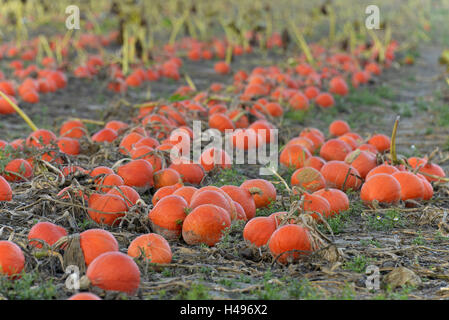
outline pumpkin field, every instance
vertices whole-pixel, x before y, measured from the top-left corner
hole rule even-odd
[[[340,0],[239,0],[84,0],[0,0],[0,300],[436,300],[449,299],[449,0]]]

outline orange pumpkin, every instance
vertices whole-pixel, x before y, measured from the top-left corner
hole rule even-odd
[[[37,239],[42,241],[46,243],[51,246],[62,237],[67,236],[67,230],[60,226],[54,224],[50,222],[39,222],[32,227],[29,232],[28,235],[29,244],[34,247],[39,248],[43,247],[42,243],[36,241],[32,241],[32,239]]]
[[[198,189],[192,197],[190,204],[190,208],[194,209],[199,206],[205,204],[213,204],[222,208],[228,212],[230,220],[234,220],[236,216],[235,208],[231,208],[230,201],[221,193],[217,191],[213,190],[208,190]]]
[[[366,180],[362,187],[360,195],[362,200],[367,204],[372,204],[375,200],[380,203],[395,204],[400,200],[401,196],[401,186],[395,178],[390,175],[384,173],[380,173],[373,176]]]
[[[183,222],[187,215],[188,204],[182,197],[174,195],[168,195],[159,200],[151,211],[149,212],[148,216],[153,232],[161,235],[168,240],[174,240],[179,238],[181,234]]]
[[[369,171],[366,175],[366,180],[375,175],[381,173],[389,174],[393,174],[397,172],[399,172],[399,170],[395,167],[386,163],[383,164],[378,166]]]
[[[276,189],[272,183],[264,179],[253,179],[249,180],[246,180],[239,186],[249,191],[252,195],[256,206],[256,208],[262,208],[266,207],[276,200],[277,194]]]
[[[405,171],[399,171],[391,175],[399,182],[401,188],[401,197],[400,197],[402,201],[411,200],[419,200],[423,199],[424,195],[424,186],[421,179],[413,173]]]
[[[190,186],[181,186],[180,188],[176,189],[173,193],[173,195],[177,195],[183,197],[186,201],[189,205],[190,204],[192,196],[198,189],[194,187]]]
[[[304,166],[305,161],[312,156],[308,149],[298,144],[292,144],[287,146],[280,152],[280,160],[279,158],[280,163],[286,167],[292,167],[298,169]]]
[[[255,201],[250,192],[246,189],[241,187],[230,185],[225,185],[220,188],[229,195],[233,200],[241,205],[245,213],[248,220],[250,220],[255,217],[256,213],[256,206]]]
[[[211,204],[206,204],[196,207],[185,219],[182,228],[182,235],[185,242],[190,245],[199,244],[203,243],[213,247],[218,242],[219,242],[226,228],[230,227],[231,221],[226,210],[218,206]]]
[[[152,198],[152,202],[155,206],[157,202],[163,198],[174,193],[175,191],[181,187],[182,187],[182,184],[174,184],[176,185],[162,187],[155,192]]]
[[[243,233],[243,238],[250,243],[258,247],[263,246],[267,244],[269,239],[277,227],[275,220],[271,217],[256,217],[250,220],[245,226]]]
[[[169,244],[165,238],[158,234],[152,233],[142,235],[134,239],[131,243],[128,248],[128,255],[134,258],[138,258],[143,255],[145,259],[152,263],[162,263],[160,264],[170,263],[172,259],[172,252]]]
[[[101,298],[94,294],[87,292],[82,292],[73,295],[69,298],[66,300],[102,300]]]
[[[185,182],[190,183],[195,185],[199,185],[205,176],[204,171],[201,165],[194,163],[184,159],[178,159],[179,161],[174,162],[168,167],[177,171],[180,175],[184,183]]]
[[[182,182],[182,180],[178,172],[172,169],[168,168],[166,168],[155,172],[153,176],[154,184],[155,188],[158,189],[162,187],[167,186],[174,185]]]
[[[133,160],[123,165],[119,166],[117,170],[117,174],[124,180],[124,184],[128,186],[135,187],[139,191],[144,191],[153,186],[153,168],[151,164],[147,161],[142,159]]]
[[[323,144],[320,150],[320,156],[327,161],[336,160],[343,161],[346,157],[352,150],[351,146],[344,141],[337,139],[331,139],[329,140]]]
[[[6,179],[1,176],[0,177],[0,201],[11,201],[12,199],[12,190],[9,184],[6,180]]]
[[[321,173],[317,170],[311,167],[305,167],[297,170],[292,174],[291,181],[291,186],[298,186],[305,190],[309,192],[313,192],[318,190],[324,188],[326,183]]]
[[[24,267],[25,263],[25,258],[23,253],[21,249],[18,245],[11,241],[1,240],[0,243],[0,273],[14,279],[21,273]]]
[[[347,163],[356,169],[359,173],[361,178],[365,179],[366,175],[373,169],[377,166],[377,160],[375,154],[368,151],[359,150],[355,150],[346,156],[345,161]]]
[[[321,169],[321,173],[326,181],[326,186],[332,188],[336,188],[345,191],[349,189],[358,190],[362,183],[359,172],[353,167],[343,161],[335,161],[328,161]]]
[[[128,211],[128,207],[122,197],[110,194],[95,194],[95,193],[90,196],[88,201],[89,205],[88,214],[92,220],[99,224],[104,224],[112,226],[118,224],[121,217],[125,216],[126,212]]]
[[[119,251],[119,246],[117,241],[113,235],[109,232],[105,230],[101,229],[90,229],[80,233],[80,246],[82,250],[86,266],[89,266],[94,259],[100,255],[106,252],[115,251]]]
[[[108,191],[108,194],[116,195],[122,198],[129,207],[135,205],[140,198],[140,195],[132,188],[128,186],[122,185],[121,186],[117,186]]]
[[[271,254],[280,263],[284,264],[290,262],[294,262],[299,260],[301,256],[306,255],[312,252],[312,248],[307,229],[301,226],[293,224],[289,224],[280,227],[272,234],[268,242],[268,246]]]
[[[374,134],[368,141],[368,143],[376,147],[376,149],[380,152],[384,152],[389,150],[391,142],[389,137],[383,134]]]
[[[331,216],[340,214],[343,211],[345,211],[349,209],[349,201],[348,197],[345,193],[338,189],[330,188],[326,188],[317,191],[312,194],[314,195],[318,195],[324,198],[329,202],[330,206],[330,210]]]
[[[86,272],[86,275],[90,281],[91,284],[104,290],[119,291],[130,294],[134,294],[140,286],[140,272],[138,267],[132,258],[127,255],[117,251],[103,253],[96,258],[95,258],[89,266]]]
[[[346,121],[340,120],[334,120],[329,126],[329,133],[333,136],[341,136],[349,132],[350,132],[350,127]]]

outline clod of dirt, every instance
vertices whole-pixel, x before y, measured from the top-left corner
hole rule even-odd
[[[404,267],[400,267],[394,269],[388,274],[383,279],[385,285],[389,285],[393,289],[406,285],[417,286],[421,284],[422,282],[419,276],[415,274],[412,270]]]

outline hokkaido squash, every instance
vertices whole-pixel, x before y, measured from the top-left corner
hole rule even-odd
[[[174,195],[169,195],[159,200],[151,211],[149,212],[148,216],[152,230],[156,233],[162,235],[165,239],[172,240],[178,239],[181,235],[183,222],[186,218],[187,214],[188,206],[187,202],[182,197]]]
[[[150,262],[153,263],[170,263],[172,259],[172,252],[169,244],[165,238],[158,234],[152,233],[141,235],[132,241],[128,248],[128,255],[134,258],[138,258],[142,256]]]
[[[289,224],[280,227],[272,234],[268,242],[268,246],[271,254],[280,263],[285,264],[289,262],[295,262],[299,260],[301,256],[307,255],[312,252],[312,248],[308,230],[304,227],[293,224]]]
[[[231,221],[226,210],[218,206],[211,204],[204,204],[197,207],[186,217],[182,226],[182,236],[185,242],[190,245],[199,244],[203,243],[209,246],[213,246],[218,242],[219,242],[226,228],[230,227]]]
[[[86,272],[86,275],[92,285],[100,288],[104,290],[119,291],[130,294],[134,294],[140,286],[140,272],[138,267],[132,258],[127,255],[117,251],[103,253],[95,258],[89,266]]]

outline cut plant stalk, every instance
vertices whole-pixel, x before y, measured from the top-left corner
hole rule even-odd
[[[11,106],[24,120],[33,131],[37,131],[38,129],[37,127],[29,117],[23,112],[21,108],[16,105],[8,96],[1,91],[0,92],[0,96],[6,100]]]
[[[309,47],[301,32],[299,30],[291,18],[288,18],[288,20],[290,27],[294,34],[298,45],[305,55],[307,60],[310,65],[314,66],[315,64],[314,60]]]
[[[53,53],[49,45],[48,41],[46,37],[40,34],[39,39],[41,45],[48,57],[54,58]]]
[[[327,8],[329,8],[329,44],[331,47],[335,40],[336,19],[335,11],[331,5]]]
[[[397,130],[400,118],[399,114],[396,118],[393,128],[391,139],[391,145],[390,150],[391,148],[390,154],[392,165],[395,165],[400,164],[400,160],[399,162],[397,158],[396,145],[396,140]]]
[[[129,52],[129,44],[128,29],[126,24],[124,24],[123,29],[123,36],[122,55],[122,72],[125,76],[128,72],[129,66],[129,56],[128,58]]]
[[[73,118],[73,120],[82,121],[80,122],[93,124],[100,125],[105,125],[105,122],[103,121],[87,119],[77,118]]]
[[[193,81],[190,76],[186,73],[185,75],[185,79],[187,83],[192,90],[197,91],[197,89]]]
[[[232,56],[232,46],[230,43],[227,48],[226,53],[225,62],[229,65],[231,64]]]
[[[379,60],[382,64],[385,60],[385,48],[384,46],[377,35],[372,29],[368,29],[368,33],[372,38],[375,44],[375,45],[379,51]]]
[[[176,20],[175,25],[174,23],[173,29],[168,42],[172,46],[175,42],[177,35],[181,29],[181,28],[184,24],[185,20],[188,18],[189,14],[189,10],[186,10],[183,15],[183,16]]]
[[[61,65],[63,60],[62,53],[63,48],[67,45],[72,35],[73,31],[73,29],[69,29],[65,34],[62,40],[63,41],[58,41],[57,44],[56,57],[58,65]]]
[[[284,185],[290,194],[292,191],[292,190],[289,186],[288,184],[279,174],[274,168],[269,167],[269,169]]]

